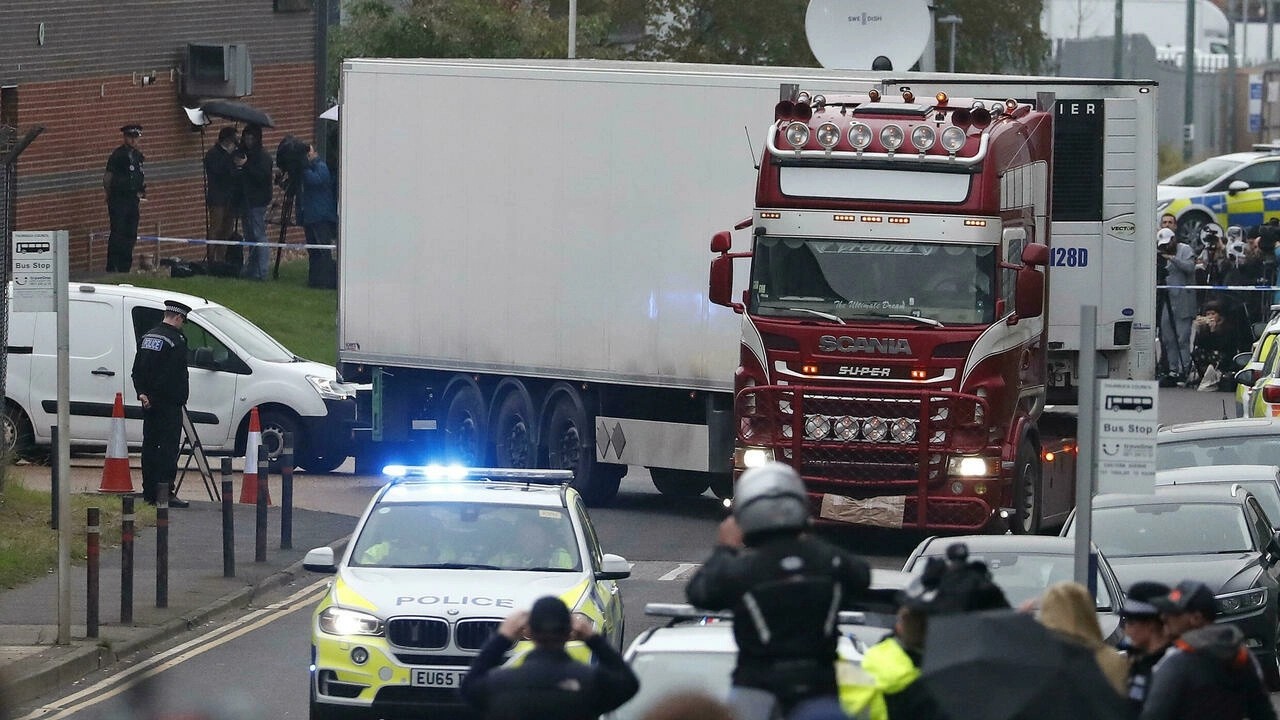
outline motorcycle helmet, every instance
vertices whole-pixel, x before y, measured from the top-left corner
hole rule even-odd
[[[801,530],[808,524],[810,517],[809,501],[803,484],[797,472],[790,466],[780,462],[770,462],[761,466],[749,469],[740,477],[735,488],[733,503],[733,514],[744,535],[748,537],[757,533],[780,530]]]

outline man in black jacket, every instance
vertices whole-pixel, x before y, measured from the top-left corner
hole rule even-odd
[[[638,679],[617,651],[595,631],[590,621],[581,616],[572,616],[560,598],[548,595],[537,600],[530,611],[513,613],[505,619],[474,660],[461,685],[461,693],[469,705],[488,720],[591,720],[620,706],[636,694],[639,687]],[[499,668],[504,656],[526,630],[535,645],[518,666]],[[593,654],[593,664],[589,665],[574,660],[564,649],[569,639],[582,639]]]
[[[870,572],[867,563],[805,532],[810,523],[809,500],[797,472],[786,464],[774,462],[744,472],[736,485],[732,516],[720,524],[717,547],[685,589],[690,604],[710,610],[732,609],[738,654],[730,700],[738,720],[770,719],[786,714],[803,701],[837,695],[835,671],[838,609],[854,607],[869,586]]]
[[[228,126],[220,130],[217,143],[206,153],[203,161],[206,175],[206,200],[209,224],[207,238],[213,240],[226,240],[231,237],[239,211],[240,183],[233,158],[238,141],[238,133],[234,127]],[[227,254],[227,245],[208,245],[207,260],[212,268],[215,264],[224,262]]]
[[[1126,652],[1130,662],[1128,677],[1128,697],[1135,716],[1141,712],[1149,692],[1155,666],[1162,660],[1170,645],[1168,636],[1158,608],[1150,602],[1155,598],[1167,596],[1171,588],[1161,583],[1144,581],[1135,583],[1128,589],[1121,612],[1125,637]]]
[[[142,125],[130,124],[120,128],[125,141],[109,155],[103,178],[103,183],[108,209],[110,233],[108,240],[106,272],[127,272],[131,269],[134,248],[138,233],[140,200],[146,197],[145,174],[143,168],[144,157],[139,148],[142,135]]]
[[[233,162],[240,174],[241,181],[242,224],[245,241],[252,243],[264,243],[268,242],[266,228],[266,214],[272,199],[272,158],[262,146],[262,129],[256,125],[247,125],[241,135],[241,146],[233,156]],[[269,248],[260,246],[250,248],[243,274],[247,279],[266,280],[269,266]]]
[[[1165,596],[1152,599],[1151,604],[1160,609],[1170,635],[1176,637],[1173,646],[1157,664],[1140,720],[1237,720],[1248,717],[1252,720],[1275,720],[1276,715],[1262,681],[1258,662],[1243,644],[1241,632],[1234,625],[1214,624],[1216,608],[1214,593],[1204,583],[1184,580]]]
[[[159,484],[168,484],[171,496],[168,503],[173,507],[188,507],[188,502],[173,495],[181,433],[181,411],[188,398],[189,382],[187,359],[187,341],[181,330],[191,308],[182,302],[166,300],[163,320],[141,338],[132,369],[132,377],[137,396],[143,408],[143,445],[141,454],[143,498],[147,503],[156,504]]]

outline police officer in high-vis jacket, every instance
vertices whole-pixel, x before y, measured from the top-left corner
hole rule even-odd
[[[143,166],[144,157],[139,148],[142,132],[142,125],[131,124],[121,127],[124,142],[112,152],[107,161],[103,182],[108,210],[110,229],[107,251],[106,272],[128,272],[131,268],[134,246],[137,239],[139,220],[139,202],[147,194]]]
[[[838,610],[856,605],[869,585],[870,571],[866,562],[806,532],[810,522],[809,498],[796,471],[786,464],[774,462],[744,472],[735,487],[732,516],[721,523],[717,547],[685,589],[690,604],[710,610],[733,609],[733,630],[739,652],[729,701],[738,720],[769,720],[783,716],[804,701],[837,695],[836,669],[838,630],[836,626]]]
[[[165,302],[163,321],[146,333],[141,339],[132,370],[132,377],[136,392],[143,409],[143,445],[141,454],[143,497],[146,502],[156,504],[159,484],[167,484],[173,494],[182,427],[182,409],[188,399],[189,387],[187,358],[188,346],[182,328],[191,308],[180,302],[171,300]],[[188,502],[171,495],[168,503],[173,507],[188,507]]]

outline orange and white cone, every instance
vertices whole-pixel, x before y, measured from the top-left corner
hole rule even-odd
[[[122,493],[129,494],[134,492],[132,482],[126,441],[125,420],[122,393],[116,393],[111,422],[111,432],[99,490],[100,493]]]
[[[251,409],[245,449],[245,462],[243,475],[242,490],[239,501],[242,504],[256,504],[257,500],[259,479],[258,474],[258,466],[261,441],[261,430],[258,409],[255,407]],[[271,504],[268,490],[267,503]]]

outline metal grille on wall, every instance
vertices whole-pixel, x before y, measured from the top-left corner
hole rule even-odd
[[[14,229],[16,213],[16,161],[23,151],[44,130],[43,126],[37,126],[20,135],[16,127],[0,124],[0,273],[3,277],[5,289],[11,279],[12,270],[10,258],[11,236]],[[6,350],[0,354],[0,398],[6,394],[5,381],[7,370],[8,324],[8,292],[0,292],[0,342]]]

